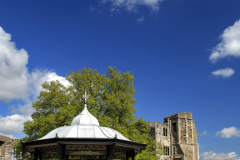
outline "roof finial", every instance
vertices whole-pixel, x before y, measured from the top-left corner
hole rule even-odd
[[[84,91],[85,89],[85,94],[83,96],[84,100],[85,98],[85,103],[83,104],[87,104],[87,100],[89,96],[86,94],[86,85],[85,87]]]
[[[59,138],[58,133],[56,133],[55,138]]]

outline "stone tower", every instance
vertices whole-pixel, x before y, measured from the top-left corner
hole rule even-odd
[[[17,139],[12,139],[8,137],[0,135],[0,160],[12,160],[12,148],[16,140]]]
[[[149,133],[149,136],[155,138],[158,144],[159,142],[163,148],[164,152],[165,155],[162,155],[161,158],[163,160],[199,160],[198,135],[198,131],[196,130],[194,121],[191,112],[181,112],[164,118],[164,122],[163,124],[159,122],[149,122],[149,125],[151,129]]]

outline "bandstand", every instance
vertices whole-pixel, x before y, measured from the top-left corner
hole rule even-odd
[[[62,160],[68,160],[70,156],[77,158],[80,156],[86,156],[90,158],[86,159],[91,159],[90,157],[98,157],[98,159],[104,159],[109,160],[112,158],[120,159],[124,159],[128,160],[130,158],[134,159],[135,155],[142,150],[146,148],[147,144],[140,143],[129,140],[116,130],[106,127],[101,127],[97,119],[88,111],[86,102],[87,98],[86,91],[84,96],[85,100],[84,108],[82,112],[72,120],[71,126],[63,126],[55,129],[51,131],[46,135],[38,140],[32,141],[23,141],[21,142],[23,146],[30,154],[34,154],[35,160],[42,160],[46,158],[56,157]]]

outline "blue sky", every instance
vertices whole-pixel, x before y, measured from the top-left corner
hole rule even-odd
[[[122,72],[130,71],[134,76],[134,81],[137,115],[150,122],[157,121],[163,122],[163,118],[179,112],[192,112],[199,135],[200,154],[202,159],[217,159],[240,160],[240,97],[240,8],[240,0],[234,0],[229,1],[223,0],[141,0],[74,0],[64,1],[50,0],[35,1],[27,0],[23,1],[10,0],[1,2],[0,9],[0,103],[1,110],[0,121],[0,134],[21,138],[25,135],[22,132],[23,122],[29,120],[29,116],[33,111],[30,104],[35,101],[41,89],[40,84],[46,80],[58,80],[68,86],[68,82],[64,79],[70,70],[77,71],[85,67],[95,69],[102,74],[106,74],[108,66],[115,66]]]

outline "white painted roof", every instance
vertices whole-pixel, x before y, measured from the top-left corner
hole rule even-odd
[[[86,103],[83,110],[78,116],[77,116],[74,118],[71,124],[72,125],[99,125],[99,123],[97,119],[88,111]]]
[[[122,135],[122,134],[115,130],[107,127],[103,127],[99,126],[99,123],[97,119],[90,113],[89,112],[87,108],[87,105],[85,104],[83,111],[77,116],[73,119],[71,126],[65,126],[57,128],[49,132],[48,134],[41,138],[39,139],[45,139],[54,138],[57,136],[60,138],[102,138],[111,139],[115,138],[125,140],[131,141]]]

